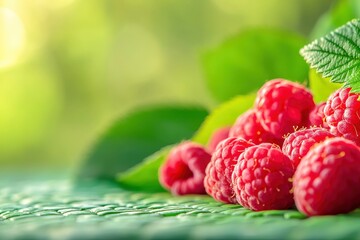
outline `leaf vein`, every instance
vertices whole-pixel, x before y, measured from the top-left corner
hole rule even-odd
[[[345,48],[343,47],[339,44],[334,41],[329,37],[325,37],[325,38],[328,42],[332,44],[342,51],[344,53],[346,53],[346,55],[349,55]]]
[[[340,37],[344,39],[348,43],[354,47],[359,54],[360,52],[360,47],[353,41],[354,40],[350,38],[345,35],[341,32],[336,32],[336,31],[333,33]],[[355,58],[356,58],[356,56],[352,56]]]
[[[339,56],[344,58],[348,58],[352,60],[354,59],[354,57],[349,55],[339,54],[341,53],[335,53],[321,48],[319,49],[310,49],[306,51],[310,53],[312,52],[319,53],[326,53],[324,54]]]
[[[359,66],[359,63],[355,64],[353,64],[353,65],[337,73],[336,72],[332,78],[338,79],[343,75],[341,74],[346,74],[344,75],[348,76],[350,75],[351,77],[353,70],[354,72],[355,68]]]

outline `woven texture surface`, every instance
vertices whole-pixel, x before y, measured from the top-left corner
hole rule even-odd
[[[237,205],[227,205],[218,203],[205,196],[172,197],[166,193],[158,194],[134,193],[122,190],[114,184],[99,182],[89,182],[85,184],[75,186],[68,181],[60,181],[38,181],[15,184],[4,183],[0,184],[0,239],[106,239],[111,238],[144,239],[257,239],[317,239],[321,238],[342,239],[360,239],[360,210],[346,215],[306,218],[296,210],[252,212]]]

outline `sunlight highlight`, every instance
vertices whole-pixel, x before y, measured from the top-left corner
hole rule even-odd
[[[0,69],[3,68],[8,67],[14,64],[18,58],[21,53],[25,43],[25,31],[23,23],[19,17],[15,12],[8,8],[1,7],[0,10]]]

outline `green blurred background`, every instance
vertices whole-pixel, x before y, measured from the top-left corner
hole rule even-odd
[[[242,29],[256,26],[273,27],[289,30],[308,36],[319,16],[333,5],[336,0],[250,0],[113,0],[0,0],[0,163],[3,169],[21,166],[26,169],[52,168],[61,169],[71,169],[75,167],[100,135],[114,120],[138,107],[162,103],[193,103],[212,108],[216,103],[206,89],[201,64],[201,54]]]

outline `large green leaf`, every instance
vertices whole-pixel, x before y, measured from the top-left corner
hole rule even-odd
[[[214,131],[221,127],[227,126],[231,126],[235,121],[238,116],[249,109],[253,106],[256,95],[255,92],[247,95],[242,96],[242,95],[236,97],[222,104],[211,113],[206,119],[197,132],[193,138],[194,141],[202,144],[206,144],[209,140],[210,137]]]
[[[207,83],[211,92],[216,99],[220,101],[228,100],[239,94],[246,94],[255,91],[260,87],[268,80],[275,78],[285,78],[296,81],[304,82],[307,78],[308,68],[297,52],[307,41],[302,37],[292,33],[280,31],[274,31],[263,29],[256,29],[242,32],[226,41],[221,45],[204,55],[204,60],[205,74],[207,79]]]
[[[81,165],[79,174],[80,178],[102,178],[113,179],[115,175],[135,165],[151,154],[163,147],[190,138],[203,121],[207,114],[207,110],[197,107],[182,107],[158,107],[141,110],[128,115],[120,119],[101,137],[96,145],[91,150],[87,157]]]
[[[165,189],[160,185],[159,180],[158,172],[161,165],[164,161],[172,147],[171,145],[162,149],[148,157],[141,163],[125,172],[118,175],[117,179],[120,184],[122,188],[145,192],[161,192]]]
[[[333,82],[339,83],[343,83],[348,87],[352,87],[352,91],[360,91],[360,38],[359,40],[360,32],[360,20],[354,20],[333,31],[321,38],[314,41],[308,45],[301,49],[301,54],[310,65],[311,67],[316,69],[323,77],[328,78]]]

